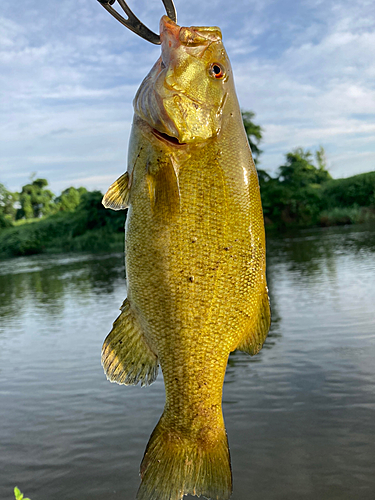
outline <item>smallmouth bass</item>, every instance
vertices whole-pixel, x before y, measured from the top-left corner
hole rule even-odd
[[[222,390],[229,353],[238,349],[255,355],[261,348],[270,327],[270,311],[265,272],[265,235],[258,179],[245,132],[235,91],[231,66],[222,42],[221,30],[216,27],[181,27],[164,15],[160,24],[162,54],[141,85],[134,100],[134,117],[128,155],[128,170],[110,187],[103,200],[104,206],[114,209],[128,208],[125,241],[125,254],[128,294],[121,311],[103,345],[102,364],[109,380],[122,384],[150,384],[156,379],[159,363],[163,372],[166,394],[165,409],[149,440],[141,466],[141,483],[137,496],[137,500],[179,500],[187,494],[222,500],[230,498],[232,486],[229,450],[222,412]]]

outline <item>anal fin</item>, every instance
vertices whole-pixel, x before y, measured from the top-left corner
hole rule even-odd
[[[158,371],[158,358],[148,345],[138,321],[134,315],[126,298],[121,308],[121,313],[114,323],[111,331],[103,343],[102,354],[102,364],[107,377],[112,382],[127,385],[135,385],[140,381],[142,386],[149,385],[156,379]]]
[[[271,316],[270,305],[267,286],[265,286],[260,300],[257,319],[253,327],[245,335],[236,348],[251,355],[255,355],[260,351],[267,336],[271,322]]]

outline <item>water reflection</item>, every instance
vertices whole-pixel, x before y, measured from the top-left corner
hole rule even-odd
[[[282,262],[288,264],[288,271],[297,271],[303,275],[311,276],[322,273],[325,267],[334,271],[335,258],[340,255],[361,256],[367,258],[375,252],[375,225],[372,223],[359,226],[350,226],[320,229],[310,229],[292,233],[280,234],[270,234],[267,243],[267,257],[268,265]]]
[[[272,308],[272,327],[263,349],[255,358],[236,351],[230,357],[225,381],[223,406],[231,450],[234,480],[233,500],[279,500],[283,498],[301,498],[309,500],[365,500],[375,498],[373,466],[375,462],[375,334],[374,306],[375,302],[375,230],[370,226],[306,231],[268,238],[267,274]],[[125,295],[123,254],[93,256],[88,255],[36,256],[0,262],[0,441],[3,450],[0,456],[0,499],[12,498],[12,489],[17,484],[31,499],[98,500],[133,500],[139,484],[138,469],[149,435],[161,414],[164,402],[164,392],[161,374],[151,388],[123,387],[107,382],[100,365],[100,348]]]
[[[73,293],[82,297],[91,291],[98,294],[104,293],[109,294],[113,293],[115,286],[125,275],[123,254],[96,256],[91,255],[51,256],[40,256],[24,257],[1,262],[0,271],[0,317],[14,317],[19,315],[20,307],[42,308],[44,314],[55,316],[64,314],[65,298]]]

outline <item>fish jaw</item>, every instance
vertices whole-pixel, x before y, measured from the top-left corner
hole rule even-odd
[[[180,27],[166,16],[162,16],[160,26],[162,49],[162,54],[142,83],[134,100],[135,113],[160,133],[173,137],[180,143],[191,144],[207,141],[219,133],[222,125],[222,111],[232,83],[232,72],[229,61],[222,43],[220,29],[215,27]],[[211,68],[223,68],[223,75],[218,76]]]

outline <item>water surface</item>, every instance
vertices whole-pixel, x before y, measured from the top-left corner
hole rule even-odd
[[[233,500],[282,500],[286,499],[333,500],[374,500],[375,492],[375,227],[358,227],[303,231],[290,236],[268,237],[268,276],[274,321],[262,352],[253,358],[239,352],[231,356],[224,385],[224,411],[231,451],[234,482]],[[125,295],[123,255],[84,255],[36,256],[0,262],[0,500],[11,500],[16,485],[33,500],[134,500],[139,483],[138,469],[149,436],[163,410],[164,390],[161,374],[153,385],[147,388],[118,386],[107,381],[100,365],[101,344],[109,330]]]

